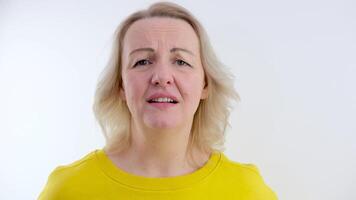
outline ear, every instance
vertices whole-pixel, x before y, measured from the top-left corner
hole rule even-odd
[[[124,87],[123,89],[123,85],[120,86],[120,92],[119,90],[120,95],[119,93],[121,99],[124,101],[126,101],[126,97]]]
[[[201,94],[201,99],[206,99],[208,96],[208,85],[206,82],[205,84]]]

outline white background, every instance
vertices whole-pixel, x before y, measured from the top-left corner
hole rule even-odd
[[[276,192],[280,199],[291,200],[356,200],[356,60],[356,1],[303,0],[295,1],[276,0],[226,1],[219,0],[215,3],[203,1],[176,1],[191,11],[205,26],[218,56],[232,71],[236,77],[236,88],[243,100],[235,107],[230,120],[232,125],[227,134],[226,155],[235,161],[256,164],[268,185]],[[56,166],[73,162],[93,150],[103,146],[104,140],[91,109],[96,82],[108,59],[113,33],[119,23],[129,14],[139,9],[146,8],[152,1],[71,1],[67,0],[55,1],[42,0],[22,1],[12,1],[0,0],[0,150],[1,154],[0,175],[0,199],[35,199],[43,188],[49,174]]]

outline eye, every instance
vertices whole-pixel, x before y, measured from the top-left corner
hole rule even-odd
[[[140,65],[145,65],[152,64],[152,62],[150,62],[150,61],[146,59],[144,59],[137,61],[134,65],[134,67]]]
[[[186,65],[191,67],[192,66],[188,63],[180,59],[176,59],[178,60],[175,60],[175,63],[181,66]]]

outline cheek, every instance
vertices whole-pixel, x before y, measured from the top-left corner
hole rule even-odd
[[[132,104],[135,101],[141,101],[144,95],[144,91],[146,87],[145,84],[145,82],[142,77],[135,75],[127,74],[124,81],[125,89],[125,93],[128,103],[128,104]]]
[[[195,100],[200,99],[201,94],[203,86],[203,79],[200,77],[195,76],[189,77],[185,76],[183,80],[181,83],[183,92],[183,96],[186,96],[184,97],[191,100]]]

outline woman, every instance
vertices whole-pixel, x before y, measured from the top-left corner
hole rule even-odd
[[[231,100],[237,100],[238,96],[233,87],[232,79],[214,55],[202,26],[186,9],[171,3],[155,3],[147,9],[132,14],[121,24],[116,33],[116,39],[111,60],[97,88],[94,106],[94,111],[106,138],[106,147],[90,153],[83,158],[69,165],[56,168],[52,173],[39,199],[172,199],[254,199],[273,200],[277,198],[274,192],[265,184],[256,167],[251,164],[242,164],[229,160],[223,153],[224,132],[227,125]]]

